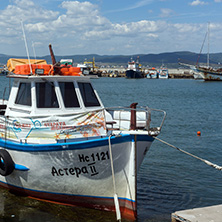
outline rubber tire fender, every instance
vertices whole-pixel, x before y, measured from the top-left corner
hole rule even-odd
[[[7,153],[9,152],[3,149],[0,149],[0,175],[5,176],[10,175],[13,171],[15,169],[15,165],[9,153]]]

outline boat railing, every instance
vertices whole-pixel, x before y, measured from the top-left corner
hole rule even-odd
[[[0,99],[0,115],[4,115],[7,107],[7,104],[8,100],[6,98],[7,88],[8,88],[10,87],[5,87],[4,90],[3,95],[3,97],[4,98]]]
[[[91,138],[101,136],[106,136],[111,133],[124,133],[147,134],[151,136],[157,136],[160,132],[167,113],[161,110],[150,108],[146,106],[136,107],[136,102],[129,107],[116,107],[96,109],[81,113],[71,113],[63,114],[51,115],[34,116],[30,115],[12,116],[5,115],[5,111],[7,104],[6,104],[1,104],[0,109],[1,113],[0,118],[1,125],[0,126],[0,133],[5,136],[1,137],[18,140],[21,142],[35,141],[35,143],[41,140],[66,141],[70,141],[70,139]]]
[[[140,106],[136,107],[137,104],[134,104],[134,106],[126,107],[114,107],[106,108],[105,118],[108,131],[109,130],[120,130],[124,131],[131,130],[138,130],[148,131],[148,134],[151,135],[159,134],[163,125],[166,116],[166,112],[162,110],[150,108],[147,106]]]
[[[2,103],[1,102],[0,100],[0,115],[4,115],[6,110],[7,105]]]

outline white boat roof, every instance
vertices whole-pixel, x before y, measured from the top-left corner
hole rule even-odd
[[[73,80],[71,79],[76,80],[88,80],[88,81],[90,80],[90,76],[70,76],[54,75],[19,75],[11,74],[13,75],[9,75],[6,77],[12,78],[29,79],[36,80],[34,79],[39,80],[39,79],[60,80],[64,80],[64,79],[68,81]]]

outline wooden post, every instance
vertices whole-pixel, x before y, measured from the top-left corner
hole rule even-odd
[[[135,110],[138,103],[133,103],[130,105],[131,111],[131,115],[130,126],[130,130],[136,130],[136,110]]]
[[[52,61],[52,64],[55,65],[56,64],[56,60],[53,52],[51,44],[49,44],[49,48]]]

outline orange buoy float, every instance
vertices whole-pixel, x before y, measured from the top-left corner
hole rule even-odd
[[[201,136],[201,132],[199,131],[197,131],[197,136]]]

